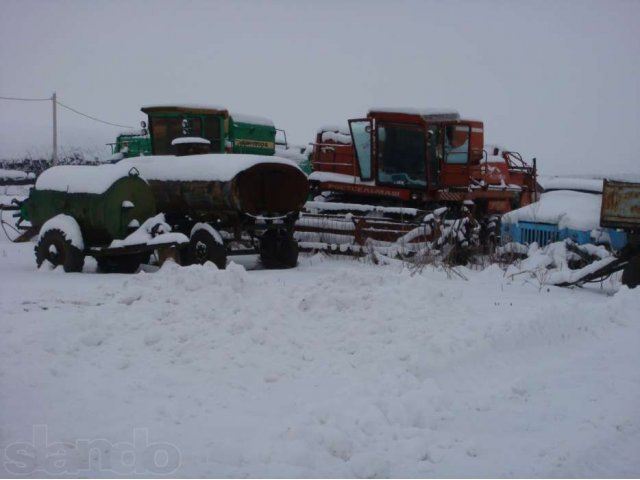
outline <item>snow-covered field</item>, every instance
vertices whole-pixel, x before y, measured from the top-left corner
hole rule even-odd
[[[212,266],[178,267],[172,264],[136,275],[97,274],[91,261],[82,275],[35,269],[32,244],[0,243],[0,444],[2,476],[142,476],[217,477],[639,477],[640,468],[640,292],[608,283],[578,290],[543,286],[520,275],[509,281],[496,266],[482,271],[459,270],[467,280],[430,268],[414,274],[400,264],[377,266],[361,261],[314,256],[302,258],[298,269],[269,271],[232,264],[223,272]]]

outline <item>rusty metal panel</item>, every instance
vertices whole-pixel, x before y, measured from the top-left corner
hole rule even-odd
[[[640,183],[635,183],[604,180],[600,223],[601,227],[616,228],[640,229]]]

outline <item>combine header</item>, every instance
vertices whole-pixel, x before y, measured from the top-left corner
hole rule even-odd
[[[296,224],[296,234],[302,248],[356,253],[375,248],[388,253],[412,253],[426,246],[442,249],[447,245],[463,255],[457,258],[464,262],[468,252],[496,244],[499,233],[499,218],[501,214],[535,201],[537,193],[536,168],[525,163],[519,154],[496,147],[487,149],[484,144],[484,127],[481,121],[462,119],[456,111],[371,109],[366,118],[349,120],[349,130],[332,127],[321,128],[317,133],[313,159],[313,172],[309,177],[314,200],[306,205],[306,211]]]

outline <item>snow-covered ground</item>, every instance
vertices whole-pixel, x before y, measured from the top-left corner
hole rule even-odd
[[[178,267],[170,263],[158,271],[127,275],[93,273],[95,263],[87,262],[85,274],[36,271],[32,244],[0,243],[0,451],[3,476],[107,476],[156,475],[225,477],[640,477],[640,292],[610,283],[577,290],[547,287],[519,275],[510,280],[495,266],[482,271],[459,270],[467,280],[429,267],[414,274],[400,264],[377,266],[361,261],[314,256],[302,258],[298,269],[269,271],[232,264],[223,272],[212,266]]]

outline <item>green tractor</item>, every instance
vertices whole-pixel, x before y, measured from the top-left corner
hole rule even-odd
[[[112,158],[111,159],[116,161],[125,158],[136,157],[140,156],[151,155],[151,139],[144,128],[139,132],[124,132],[118,135],[115,142],[107,144],[111,147]]]

